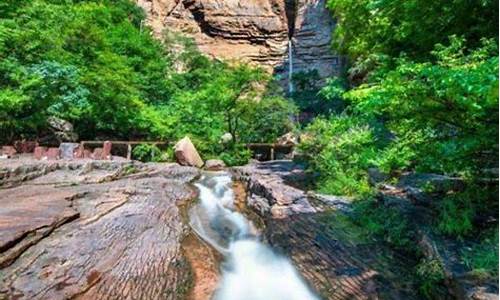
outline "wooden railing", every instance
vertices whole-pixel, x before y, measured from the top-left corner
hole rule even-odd
[[[275,160],[277,152],[278,153],[288,154],[293,151],[294,145],[287,145],[272,143],[250,143],[246,145],[248,149],[253,150],[254,154],[260,151],[264,151],[266,156],[271,160]]]

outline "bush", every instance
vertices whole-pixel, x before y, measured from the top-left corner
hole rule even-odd
[[[252,152],[243,145],[235,145],[219,155],[219,158],[224,161],[224,163],[228,166],[237,166],[247,164],[252,155]]]
[[[459,194],[450,195],[445,198],[440,205],[438,210],[439,212],[438,223],[437,227],[440,232],[447,235],[463,237],[471,233],[473,229],[473,225],[472,223],[475,212],[471,199],[464,197],[464,194],[458,193]]]
[[[481,241],[477,244],[470,248],[465,249],[462,253],[462,259],[467,267],[475,274],[481,274],[487,277],[495,277],[498,281],[499,249],[499,236],[498,227],[482,234]]]
[[[150,144],[141,144],[134,147],[134,148],[132,152],[134,158],[143,162],[157,162],[169,160],[168,159],[166,152],[162,152],[157,146]]]
[[[193,41],[178,34],[166,32],[162,41],[153,38],[148,26],[141,26],[145,13],[130,0],[100,0],[68,1],[35,0],[31,1],[11,1],[6,5],[0,3],[0,113],[0,143],[9,143],[18,138],[37,138],[47,131],[47,117],[57,116],[73,123],[81,139],[93,139],[97,136],[119,139],[158,139],[174,141],[186,135],[191,136],[201,154],[215,156],[225,149],[218,141],[224,133],[229,132],[235,137],[235,142],[269,142],[294,127],[289,117],[294,111],[294,106],[268,88],[276,85],[268,74],[261,69],[243,64],[231,64],[207,58],[197,50]]]
[[[442,298],[440,287],[442,285],[445,278],[445,273],[442,265],[439,260],[435,259],[423,259],[416,267],[416,274],[419,281],[419,291],[425,298],[430,299],[435,299]]]
[[[370,235],[381,238],[395,248],[410,253],[415,253],[417,249],[411,244],[414,239],[414,233],[409,226],[407,221],[397,207],[387,207],[372,199],[364,199],[354,203],[354,213],[352,217],[353,221],[361,226]]]
[[[305,129],[304,137],[299,145],[299,150],[308,163],[312,170],[319,173],[317,187],[322,193],[356,196],[365,196],[371,193],[371,189],[368,184],[367,169],[371,166],[376,154],[376,145],[373,128],[359,118],[342,114],[341,116],[333,116],[329,119],[318,118]]]

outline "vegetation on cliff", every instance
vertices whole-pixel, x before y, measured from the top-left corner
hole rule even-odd
[[[329,0],[329,5],[338,22],[335,34],[334,48],[350,57],[350,64],[345,76],[349,83],[348,87],[339,84],[339,80],[331,80],[321,91],[323,98],[341,100],[346,108],[340,113],[335,113],[317,119],[307,126],[300,147],[309,166],[318,174],[318,189],[325,193],[357,196],[360,201],[357,209],[362,217],[357,220],[398,247],[405,244],[409,237],[393,221],[399,218],[372,199],[376,191],[369,183],[368,169],[376,168],[394,182],[402,173],[413,172],[437,173],[464,181],[464,188],[460,190],[448,188],[446,194],[440,194],[440,199],[429,204],[433,212],[433,223],[437,233],[450,238],[461,239],[483,236],[475,254],[469,251],[463,258],[471,269],[480,270],[497,277],[498,249],[494,242],[498,239],[498,174],[498,108],[498,1],[455,1],[447,3],[432,1]],[[432,298],[432,284],[442,280],[444,276],[432,276],[422,271],[424,294]],[[436,194],[432,186],[424,187],[423,191]],[[493,217],[494,222],[483,222]]]

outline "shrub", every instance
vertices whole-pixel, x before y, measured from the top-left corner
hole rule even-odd
[[[139,160],[143,162],[158,162],[167,160],[166,153],[162,152],[157,146],[149,144],[142,144],[135,146],[132,152],[134,158]]]
[[[323,193],[357,196],[366,195],[370,194],[371,190],[368,184],[367,170],[376,155],[375,139],[373,133],[373,129],[361,119],[353,116],[342,115],[340,116],[332,116],[330,119],[318,118],[306,128],[304,137],[299,145],[299,150],[307,161],[311,169],[319,173],[319,179],[316,187]]]
[[[385,206],[372,199],[364,199],[354,203],[354,213],[352,217],[353,221],[360,225],[368,233],[366,234],[381,238],[395,248],[411,253],[415,253],[416,249],[412,244],[414,232],[410,228],[404,215],[400,212],[398,208],[388,207]]]
[[[252,152],[243,145],[239,144],[241,145],[235,145],[228,149],[227,149],[219,155],[219,158],[224,161],[224,163],[228,166],[235,166],[247,164],[252,155]]]
[[[441,298],[440,291],[441,293],[440,287],[445,279],[445,275],[443,267],[439,260],[435,259],[423,259],[416,267],[416,274],[419,281],[419,291],[422,295],[428,299],[434,299]]]
[[[488,277],[496,277],[498,281],[499,249],[499,235],[498,228],[489,230],[482,234],[481,241],[477,244],[470,248],[465,249],[462,253],[462,259],[468,268],[472,270],[476,274],[482,274]]]

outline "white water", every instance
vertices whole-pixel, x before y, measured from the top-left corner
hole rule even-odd
[[[222,279],[214,296],[214,300],[314,300],[318,299],[303,282],[288,259],[274,253],[270,248],[259,241],[254,226],[241,214],[234,210],[234,195],[232,189],[232,182],[230,176],[226,173],[206,173],[196,184],[200,192],[199,203],[190,210],[190,225],[201,237],[219,251],[226,256],[222,273]]]
[[[292,41],[290,38],[288,41],[288,52],[289,60],[288,81],[288,92],[291,93],[294,91],[293,83],[292,79],[293,75],[293,56],[292,45]]]

